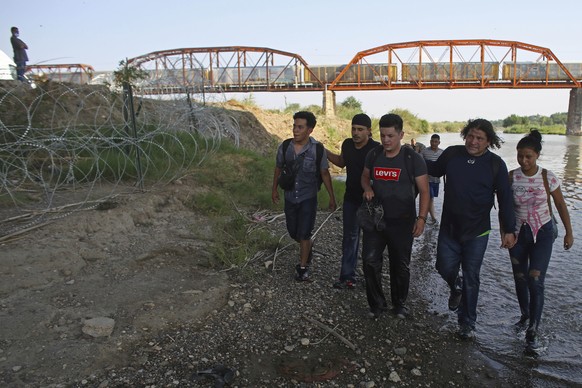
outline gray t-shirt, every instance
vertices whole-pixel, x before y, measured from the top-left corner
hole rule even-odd
[[[286,152],[285,159],[288,161],[297,161],[302,164],[299,166],[297,175],[295,181],[295,187],[291,190],[285,191],[285,200],[295,203],[299,203],[307,199],[317,196],[319,186],[318,181],[316,165],[317,155],[317,141],[310,136],[309,140],[297,154],[295,152],[293,141],[290,142]],[[276,159],[276,166],[282,168],[284,163],[282,145],[281,143],[278,148]],[[320,171],[329,168],[326,152],[324,148],[320,166]]]
[[[422,150],[421,153],[425,160],[432,161],[436,161],[441,154],[442,154],[443,150],[439,148],[438,147],[436,151],[429,147]],[[434,177],[429,175],[429,182],[436,183],[440,183],[440,178],[438,177]]]

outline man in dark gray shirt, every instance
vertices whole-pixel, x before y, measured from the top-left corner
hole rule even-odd
[[[333,212],[336,207],[336,203],[329,171],[327,158],[322,145],[310,136],[316,124],[316,119],[312,112],[301,111],[294,114],[293,138],[287,140],[280,145],[277,152],[272,189],[272,202],[279,203],[278,181],[285,165],[292,165],[295,176],[293,186],[284,190],[286,224],[289,235],[300,244],[300,262],[296,267],[296,281],[309,281],[309,264],[311,260],[313,243],[311,236],[315,221],[317,209],[317,195],[319,188],[319,174],[328,192],[330,200],[329,207]],[[318,166],[317,148],[321,148],[321,159]],[[284,144],[288,145],[284,153]]]
[[[14,56],[14,61],[17,67],[17,79],[21,81],[25,81],[24,75],[26,68],[26,63],[28,60],[27,51],[28,47],[19,37],[19,29],[16,27],[12,27],[11,30],[12,35],[10,40],[13,48]]]

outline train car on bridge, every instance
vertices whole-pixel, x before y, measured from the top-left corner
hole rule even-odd
[[[503,73],[502,78],[505,80],[511,80],[515,79],[523,81],[558,80],[570,80],[570,79],[561,67],[556,63],[523,62],[517,62],[515,63],[505,63],[503,66]],[[576,79],[582,79],[582,63],[565,63],[563,64]]]
[[[424,83],[432,86],[451,82],[480,84],[485,80],[500,83],[518,81],[522,83],[539,83],[546,80],[567,82],[572,81],[558,63],[534,62],[437,62],[418,64],[409,63],[395,64],[368,64],[364,63],[352,64],[335,84],[341,86],[354,86],[379,85],[388,81],[396,83]],[[161,90],[205,90],[213,92],[241,91],[304,88],[322,83],[330,84],[345,70],[348,64],[325,66],[310,66],[308,70],[304,65],[237,67],[186,68],[146,70],[148,74],[147,79],[140,81],[137,86],[150,90],[160,89],[159,93],[166,93]],[[26,74],[55,81],[80,84],[90,83],[95,84],[112,82],[112,72],[95,72],[65,71],[61,68],[51,71],[41,68]],[[564,67],[578,80],[582,79],[582,63],[565,63]]]
[[[441,82],[454,80],[464,82],[479,82],[482,80],[499,80],[499,74],[500,64],[496,62],[458,62],[456,63],[436,63],[414,64],[402,64],[402,81],[413,82],[421,81],[426,82]]]
[[[337,83],[341,85],[345,84],[374,83],[386,82],[387,80],[396,81],[398,73],[396,64],[359,64],[357,65],[352,65]],[[344,64],[342,65],[320,66],[310,66],[309,68],[314,75],[321,81],[325,83],[332,83],[339,74],[348,66]],[[314,80],[312,75],[309,71],[305,70],[304,78],[306,82],[313,82]]]
[[[256,66],[254,67],[232,67],[212,68],[206,71],[207,77],[212,86],[230,87],[229,86],[237,87],[245,86],[251,88],[264,87],[268,86],[275,87],[290,87],[297,83],[302,81],[301,73],[297,66],[280,66],[260,67]]]

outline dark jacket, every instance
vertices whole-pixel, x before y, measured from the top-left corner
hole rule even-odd
[[[466,150],[465,146],[449,146],[435,162],[427,161],[428,174],[439,177],[446,175],[444,190],[444,201],[441,228],[448,228],[452,236],[460,241],[466,241],[485,233],[491,229],[490,213],[494,203],[494,195],[496,195],[499,207],[500,222],[505,230],[515,231],[515,218],[511,188],[509,182],[507,166],[503,160],[497,155],[488,150],[481,156],[473,157]]]
[[[11,42],[13,49],[14,54],[14,58],[13,58],[15,63],[20,63],[28,61],[28,58],[26,50],[28,48],[26,44],[21,40],[18,38],[14,36],[11,37]]]

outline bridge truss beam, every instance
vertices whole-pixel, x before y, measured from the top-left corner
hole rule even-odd
[[[26,66],[25,75],[30,78],[44,79],[44,78],[60,82],[68,82],[80,84],[85,84],[91,81],[95,72],[92,66],[85,64],[41,64],[37,65],[32,65]]]
[[[154,52],[128,60],[128,64],[141,68],[149,73],[149,78],[142,86],[142,91],[153,94],[173,92],[240,92],[263,91],[290,91],[323,90],[325,85],[311,71],[303,58],[297,54],[267,48],[238,46],[224,47],[186,48]],[[305,73],[310,75],[310,82],[305,82]]]
[[[514,41],[492,40],[426,40],[383,45],[357,53],[327,88],[336,91],[359,90],[426,89],[460,89],[513,88],[525,89],[534,88],[581,88],[581,84],[571,72],[569,67],[565,65],[547,48]]]

